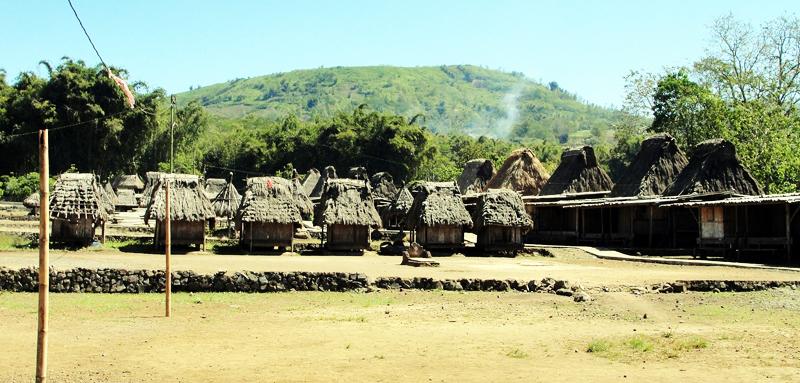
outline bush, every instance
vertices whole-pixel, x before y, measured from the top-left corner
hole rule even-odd
[[[1,187],[0,196],[4,199],[10,201],[21,201],[31,194],[38,190],[39,178],[39,174],[36,172],[32,172],[27,174],[16,177],[12,175],[0,176],[0,189]]]

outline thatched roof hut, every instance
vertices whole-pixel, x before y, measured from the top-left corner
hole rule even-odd
[[[240,222],[256,222],[269,223],[292,224],[298,225],[302,219],[294,197],[293,187],[291,181],[278,177],[258,177],[248,179],[247,186],[237,217]]]
[[[474,159],[467,161],[461,174],[456,181],[460,192],[464,194],[482,192],[486,190],[488,181],[495,175],[494,166],[490,160],[484,159]]]
[[[558,194],[609,191],[613,188],[613,183],[609,176],[599,166],[593,148],[589,146],[567,150],[562,153],[560,164],[548,181],[541,190],[540,195],[553,195]]]
[[[312,189],[311,193],[307,194],[311,198],[320,198],[325,190],[325,186],[328,181],[329,180],[338,178],[335,168],[332,166],[327,166],[323,171],[321,176],[318,178],[316,183]]]
[[[512,152],[494,176],[487,183],[488,188],[498,189],[502,188],[516,191],[525,195],[538,195],[550,178],[550,175],[533,152],[533,151],[527,148],[521,148]]]
[[[155,186],[159,179],[164,173],[158,172],[147,172],[145,177],[146,181],[145,186],[140,202],[140,206],[145,207],[149,204],[152,198],[152,193]]]
[[[171,221],[193,222],[202,222],[215,218],[213,206],[201,187],[199,177],[194,175],[178,174],[161,174],[153,186],[152,196],[144,217],[147,224],[151,218],[161,222],[166,218],[165,205],[166,201],[164,184],[169,182],[170,188],[170,215]]]
[[[458,187],[452,182],[427,182],[415,186],[413,191],[414,199],[406,219],[406,228],[415,229],[425,226],[440,226],[438,225],[472,227],[472,220],[463,203]]]
[[[523,201],[518,193],[507,189],[492,189],[481,195],[478,199],[476,211],[473,217],[473,221],[476,229],[479,230],[488,226],[519,227],[527,230],[533,227],[533,223],[526,211]]]
[[[668,186],[673,182],[688,163],[688,159],[678,146],[676,140],[670,134],[662,133],[650,137],[644,140],[639,151],[633,161],[627,168],[620,179],[611,190],[610,197],[633,197],[656,196],[661,195]]]
[[[211,201],[216,217],[224,217],[230,219],[235,217],[240,206],[242,200],[241,196],[234,186],[232,182],[227,182],[223,189],[218,192],[211,200]]]
[[[318,225],[352,225],[376,227],[381,227],[381,219],[374,205],[370,187],[367,181],[348,179],[329,179],[322,197],[319,216],[315,216],[315,220]]]
[[[745,195],[758,195],[763,193],[762,188],[749,171],[742,166],[732,143],[723,139],[710,139],[698,144],[688,164],[669,187],[663,192],[664,196],[671,196],[728,192]]]
[[[213,199],[218,195],[225,189],[228,184],[227,180],[220,178],[209,178],[204,181],[204,191],[209,199]]]
[[[392,175],[387,172],[379,172],[372,175],[370,182],[372,189],[372,194],[375,199],[383,199],[391,202],[397,197],[398,189],[394,182]]]
[[[106,221],[109,214],[113,212],[114,208],[105,197],[105,193],[93,174],[83,173],[64,173],[59,176],[55,184],[49,203],[51,219],[59,219],[73,222],[78,220],[87,219],[93,222]]]
[[[352,179],[365,180],[370,180],[369,176],[365,167],[351,167],[349,170],[348,177]]]
[[[320,173],[316,168],[311,168],[306,175],[302,182],[302,187],[305,194],[310,197],[313,193],[321,177]]]
[[[31,210],[31,214],[35,215],[38,214],[40,206],[40,196],[38,190],[28,196],[23,201],[23,206]]]
[[[111,199],[114,204],[116,204],[117,195],[113,188],[112,184],[110,182],[106,182],[103,188],[107,196]]]
[[[145,184],[140,177],[136,174],[129,175],[120,175],[116,177],[113,182],[113,187],[115,190],[124,189],[129,189],[137,191],[141,191],[145,188]]]

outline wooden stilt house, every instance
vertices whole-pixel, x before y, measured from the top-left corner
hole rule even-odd
[[[476,247],[485,251],[516,251],[523,248],[524,244],[523,235],[532,228],[533,223],[526,211],[522,200],[518,193],[505,189],[490,189],[478,198],[476,211],[473,217],[477,239]]]
[[[237,220],[241,232],[240,239],[241,248],[252,250],[256,248],[284,248],[289,251],[293,244],[294,230],[302,224],[302,218],[295,199],[292,181],[277,177],[260,177],[248,179],[246,191],[239,210]]]
[[[414,201],[406,219],[406,228],[415,231],[415,241],[426,248],[457,249],[464,247],[464,229],[472,227],[473,222],[463,203],[458,187],[452,182],[428,182],[415,186],[413,191]]]
[[[328,179],[320,204],[319,213],[315,215],[315,223],[323,228],[328,250],[351,250],[358,251],[370,248],[370,228],[381,228],[381,219],[374,206],[368,181],[364,180],[342,179]]]
[[[114,208],[107,199],[100,185],[93,174],[81,173],[64,173],[58,177],[49,201],[50,206],[51,234],[51,242],[88,244],[94,240],[96,227],[101,227],[103,239],[105,235],[105,227],[109,214],[113,213]]]
[[[182,174],[162,174],[153,185],[151,200],[145,214],[145,223],[149,224],[149,220],[155,220],[154,245],[159,246],[164,245],[165,233],[164,222],[167,216],[165,207],[166,203],[166,184],[170,185],[170,210],[171,240],[173,245],[197,245],[205,249],[205,229],[207,224],[216,218],[211,202],[206,195],[202,187],[198,176]]]

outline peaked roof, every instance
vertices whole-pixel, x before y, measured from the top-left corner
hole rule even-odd
[[[740,162],[733,144],[725,139],[712,139],[704,141],[697,145],[688,164],[669,187],[662,193],[666,196],[728,192],[745,195],[756,195],[763,194],[762,188],[751,174]]]
[[[156,183],[158,182],[159,177],[165,173],[151,171],[146,173],[146,181],[144,190],[141,198],[140,203],[143,207],[148,205],[152,198],[152,193]]]
[[[83,173],[64,173],[59,176],[55,184],[49,203],[51,219],[64,219],[71,220],[88,218],[94,220],[107,220],[109,214],[115,209],[107,198],[105,193],[93,174]]]
[[[520,148],[512,152],[510,156],[506,159],[498,171],[487,183],[488,188],[500,189],[501,188],[513,190],[521,193],[524,195],[538,195],[544,186],[550,178],[550,175],[530,148]]]
[[[140,177],[136,174],[129,175],[120,175],[115,178],[112,185],[115,190],[122,189],[128,189],[141,190],[145,188],[145,184]]]
[[[216,218],[210,201],[202,189],[199,177],[194,175],[178,174],[161,174],[153,187],[152,196],[145,214],[145,222],[148,223],[151,218],[161,221],[166,218],[165,206],[166,202],[165,188],[166,184],[170,184],[170,219],[175,221],[195,222],[208,220]]]
[[[106,182],[103,188],[107,196],[111,199],[112,203],[116,205],[117,195],[114,190],[111,183],[110,182]]]
[[[359,167],[351,167],[349,170],[348,177],[352,179],[365,180],[369,180],[370,178],[365,167],[357,166]]]
[[[668,134],[662,133],[650,137],[644,140],[639,151],[620,179],[611,190],[610,197],[640,197],[661,195],[668,186],[673,182],[688,163],[688,159],[678,146],[675,138]]]
[[[406,228],[413,229],[422,226],[453,225],[458,226],[472,226],[472,220],[464,205],[457,187],[454,182],[427,182],[415,186],[413,192],[414,200],[406,218]]]
[[[473,159],[466,162],[462,171],[457,180],[457,183],[460,193],[464,194],[476,192],[482,192],[486,190],[487,183],[495,174],[494,167],[491,161],[487,159]]]
[[[211,199],[212,206],[217,217],[234,218],[236,215],[242,200],[241,196],[232,183],[233,182],[227,182],[223,188]]]
[[[236,218],[241,222],[250,222],[292,224],[299,224],[302,220],[301,214],[294,197],[294,185],[291,181],[278,177],[257,177],[248,179],[246,191]]]
[[[364,180],[344,179],[330,179],[326,184],[320,205],[320,213],[314,217],[318,225],[324,224],[329,225],[335,224],[354,225],[362,225],[376,227],[381,227],[381,219],[375,207],[368,182]]]
[[[398,189],[395,185],[392,175],[387,172],[378,172],[373,175],[370,182],[372,189],[372,194],[375,199],[379,198],[384,200],[393,201],[397,195]]]
[[[23,206],[24,206],[31,209],[40,207],[40,199],[39,192],[37,191],[31,194],[23,200]]]
[[[204,190],[209,199],[212,199],[217,196],[220,192],[224,190],[228,183],[228,181],[224,179],[220,178],[209,178],[204,181],[205,186]]]
[[[332,166],[326,166],[321,175],[312,189],[312,191],[307,195],[311,198],[317,198],[321,197],[325,190],[326,182],[330,179],[338,179],[335,168]]]
[[[593,148],[590,146],[583,147],[567,150],[562,153],[560,164],[548,181],[541,190],[540,195],[546,195],[572,193],[594,192],[599,191],[609,191],[613,188],[613,183],[609,176],[599,167]]]
[[[390,209],[392,213],[407,214],[413,204],[414,198],[408,188],[402,187],[398,192],[392,204]]]
[[[478,199],[475,212],[473,216],[473,220],[477,229],[487,226],[495,226],[518,227],[528,229],[532,228],[533,223],[530,217],[527,213],[522,199],[518,193],[507,189],[490,189],[489,191],[481,195]]]
[[[313,193],[315,188],[321,177],[320,173],[316,168],[311,168],[306,175],[302,182],[302,186],[305,194],[310,197]]]

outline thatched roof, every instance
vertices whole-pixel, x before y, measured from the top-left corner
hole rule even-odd
[[[368,181],[348,179],[330,179],[327,183],[321,200],[319,214],[314,218],[318,225],[330,225],[334,224],[353,225],[363,225],[375,227],[381,227],[381,219],[374,205]]]
[[[113,187],[115,190],[124,189],[141,190],[145,188],[145,184],[140,177],[136,173],[131,175],[120,175],[116,177],[113,182]]]
[[[748,170],[744,168],[737,157],[734,145],[729,141],[721,139],[711,139],[698,144],[688,164],[669,187],[664,191],[663,195],[668,196],[715,193],[722,192],[731,192],[744,195],[757,195],[762,194],[762,188]]]
[[[532,228],[533,223],[526,211],[522,199],[518,193],[514,191],[506,189],[492,189],[488,192],[483,194],[479,197],[473,218],[476,228],[479,229],[485,226],[494,226],[517,227],[528,229]]]
[[[24,207],[32,209],[40,207],[40,196],[38,191],[35,192],[31,194],[23,200],[23,205]]]
[[[457,186],[452,182],[427,182],[415,186],[413,192],[414,200],[406,218],[406,228],[413,229],[422,226],[453,225],[472,227],[472,220],[464,205]]]
[[[414,198],[410,191],[407,188],[403,187],[398,192],[391,206],[390,211],[396,214],[407,214],[413,204]]]
[[[294,197],[293,185],[291,181],[278,177],[259,177],[248,179],[246,191],[236,218],[241,222],[250,222],[292,224],[300,224],[302,218]]]
[[[140,201],[140,205],[144,207],[148,205],[152,198],[152,192],[158,180],[164,173],[158,172],[147,172],[145,177],[146,181],[144,190]]]
[[[312,191],[307,195],[311,198],[317,198],[321,197],[325,190],[326,182],[330,179],[338,179],[335,168],[332,166],[327,166],[323,171],[321,175],[312,189]]]
[[[540,195],[546,195],[603,191],[610,191],[614,185],[610,178],[599,166],[592,147],[588,146],[564,151],[561,157],[561,161],[558,167],[541,190]]]
[[[306,195],[310,197],[313,193],[315,188],[321,177],[320,173],[316,168],[311,168],[306,175],[302,182],[302,186],[304,191]]]
[[[224,179],[220,178],[209,178],[204,181],[204,191],[209,199],[213,199],[221,192],[225,189],[229,182]]]
[[[242,200],[241,196],[232,183],[233,182],[227,182],[225,186],[211,199],[212,206],[217,217],[234,218],[236,215]]]
[[[538,195],[544,186],[550,178],[550,175],[533,152],[533,151],[527,148],[521,148],[512,152],[491,180],[490,179],[486,187],[497,189],[503,188],[513,190],[526,195]]]
[[[349,170],[348,177],[352,179],[365,180],[370,180],[369,176],[365,167],[351,167]]]
[[[474,159],[467,161],[461,174],[457,179],[457,183],[459,190],[462,194],[475,193],[485,191],[489,180],[495,175],[494,167],[491,161],[486,159]]]
[[[688,163],[686,156],[679,148],[675,139],[667,133],[661,133],[648,138],[642,142],[641,147],[633,161],[626,169],[619,181],[614,185],[609,197],[640,197],[661,195],[668,186],[673,182]]]
[[[292,186],[293,196],[296,204],[301,214],[304,219],[308,219],[312,216],[314,207],[312,202],[309,197],[305,192],[305,190],[298,177],[296,177],[291,180]]]
[[[116,202],[115,205],[122,207],[133,207],[138,206],[134,191],[131,189],[120,189],[117,194]]]
[[[107,196],[111,199],[114,204],[116,204],[117,196],[116,192],[115,192],[111,183],[110,182],[106,182],[103,188]]]
[[[196,222],[214,219],[215,215],[210,201],[203,191],[198,176],[182,174],[162,174],[155,183],[152,194],[145,216],[145,222],[148,223],[151,218],[161,221],[166,218],[165,205],[166,201],[165,194],[165,184],[170,183],[170,220],[175,221]]]
[[[398,189],[394,182],[392,175],[387,172],[379,172],[372,175],[370,182],[372,189],[372,194],[375,199],[383,199],[391,202],[397,197]]]
[[[50,215],[51,220],[57,218],[61,219],[74,220],[88,218],[94,221],[107,220],[109,213],[113,212],[114,208],[107,200],[103,190],[93,174],[83,173],[64,173],[58,177],[49,201]]]

